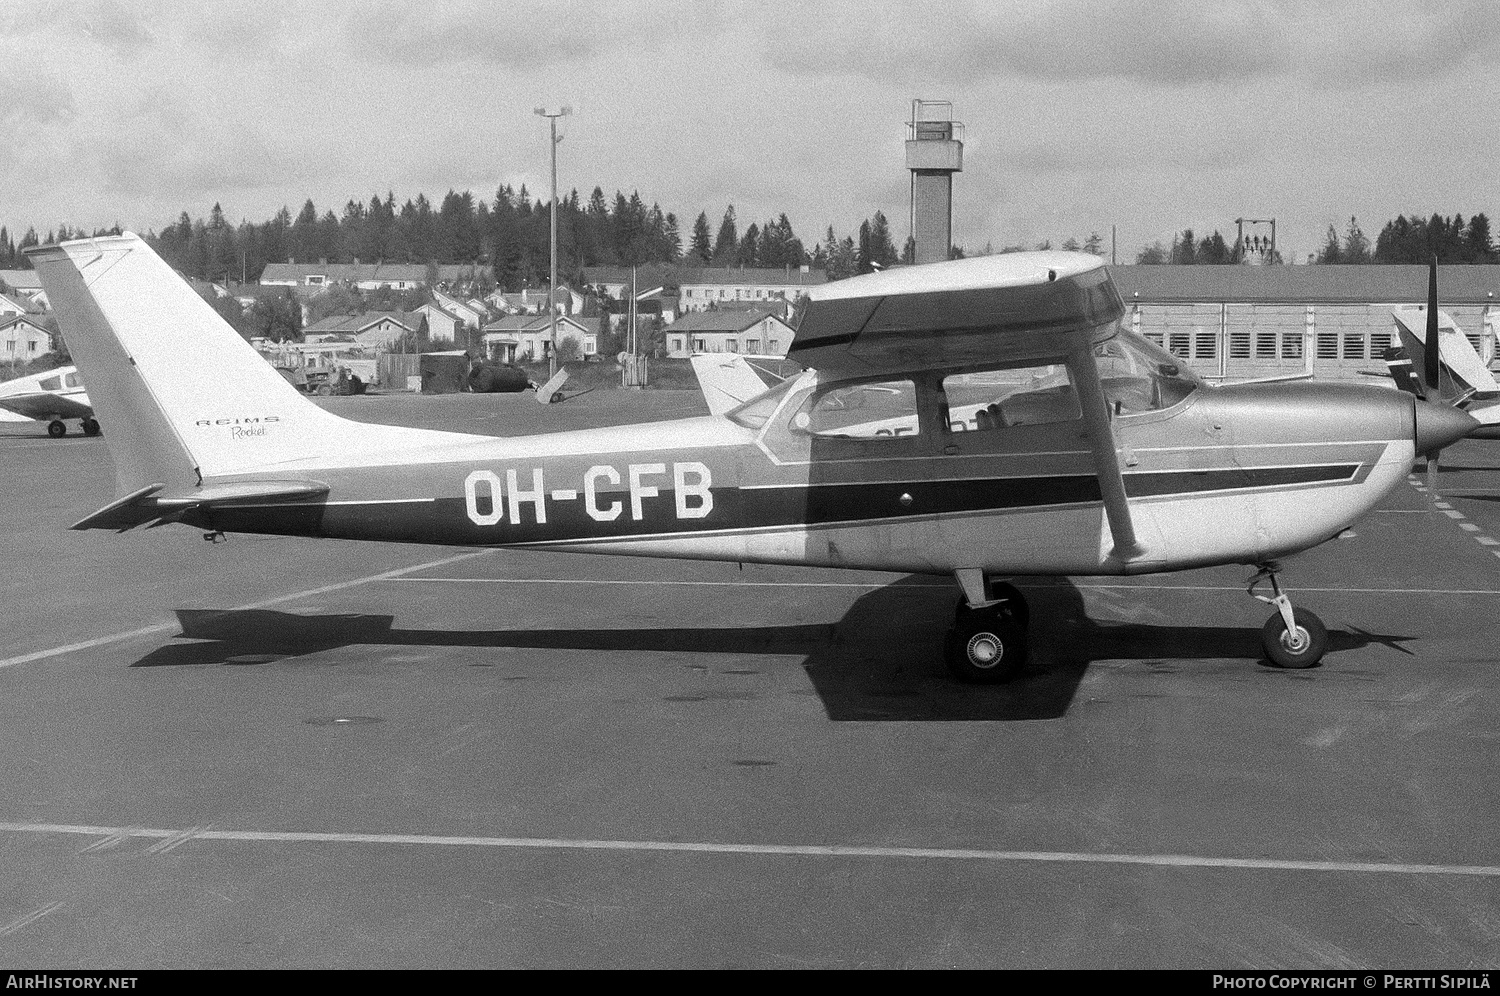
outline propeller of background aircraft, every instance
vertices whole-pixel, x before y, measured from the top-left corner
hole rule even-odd
[[[1442,403],[1440,380],[1441,365],[1439,343],[1439,334],[1437,256],[1433,255],[1430,263],[1428,289],[1425,347],[1423,351],[1424,365],[1424,379],[1434,402]],[[1427,454],[1427,484],[1430,496],[1437,498],[1439,463],[1441,447]]]

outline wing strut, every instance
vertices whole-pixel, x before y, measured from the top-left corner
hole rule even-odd
[[[1070,364],[1072,368],[1091,445],[1097,476],[1114,545],[1110,555],[1123,563],[1133,560],[1142,552],[1133,525],[1113,434],[1107,400],[1104,395],[1093,351],[1093,345],[1085,336],[1082,345],[1073,351]]]

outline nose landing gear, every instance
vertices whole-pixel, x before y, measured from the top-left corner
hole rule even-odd
[[[1305,609],[1294,609],[1288,598],[1281,590],[1277,580],[1278,564],[1263,564],[1249,580],[1247,590],[1251,596],[1276,608],[1277,612],[1262,627],[1262,644],[1268,658],[1276,666],[1292,669],[1305,669],[1317,665],[1328,648],[1327,628],[1314,613]],[[1258,594],[1255,589],[1263,582],[1269,581],[1273,595],[1269,596]]]
[[[945,658],[953,674],[961,680],[977,683],[999,683],[1013,678],[1026,661],[1029,610],[1024,597],[1013,585],[984,578],[981,571],[964,569],[955,574],[964,593],[956,606],[954,624],[947,634],[945,645]]]

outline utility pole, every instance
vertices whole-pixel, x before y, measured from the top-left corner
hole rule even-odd
[[[547,304],[549,315],[549,340],[550,344],[549,367],[549,379],[556,374],[556,353],[557,349],[555,292],[557,281],[557,176],[556,147],[560,140],[557,135],[557,118],[571,114],[571,106],[564,106],[554,113],[549,113],[544,106],[533,109],[535,114],[549,119],[550,133],[551,179],[550,264],[549,290]]]

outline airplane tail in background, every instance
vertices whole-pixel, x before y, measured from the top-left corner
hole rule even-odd
[[[1397,388],[1420,399],[1425,399],[1426,395],[1422,385],[1414,371],[1413,361],[1403,347],[1390,347],[1384,351],[1382,357],[1386,364],[1389,373]]]
[[[204,479],[309,466],[355,450],[419,444],[422,438],[444,434],[355,423],[326,412],[302,396],[138,236],[129,233],[42,247],[28,252],[53,305],[64,338],[85,379],[116,468],[119,495],[163,487],[167,493],[198,487]]]
[[[765,391],[768,385],[741,354],[698,354],[690,357],[690,362],[699,381],[701,391],[712,415],[722,415]]]

